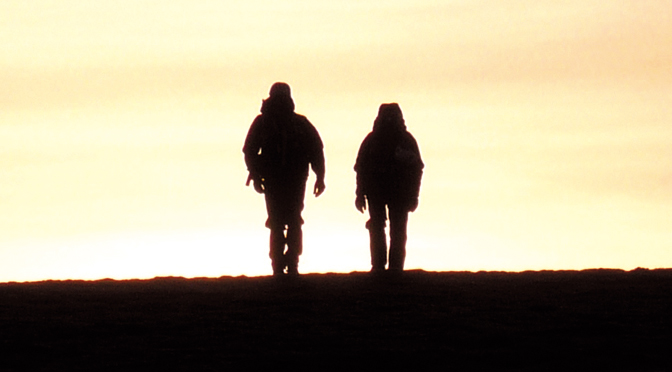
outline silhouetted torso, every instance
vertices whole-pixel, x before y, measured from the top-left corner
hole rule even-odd
[[[409,132],[404,130],[395,132],[372,132],[364,139],[359,151],[355,167],[358,181],[357,185],[363,195],[373,195],[390,203],[402,203],[418,197],[419,188],[423,165],[416,140]]]
[[[307,179],[310,164],[323,168],[323,144],[315,127],[310,123],[306,117],[293,112],[293,105],[285,99],[276,99],[268,98],[262,105],[262,114],[257,116],[253,122],[247,136],[243,150],[248,169],[264,178],[297,179]]]

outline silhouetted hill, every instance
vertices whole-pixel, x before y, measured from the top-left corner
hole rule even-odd
[[[278,280],[271,277],[161,278],[146,280],[56,281],[0,284],[0,341],[3,352],[0,370],[61,370],[65,371],[104,370],[201,370],[252,369],[256,367],[324,370],[411,367],[415,370],[495,370],[499,371],[576,370],[664,371],[672,368],[669,346],[672,340],[672,270],[637,270],[628,272],[617,270],[555,271],[511,273],[495,272],[407,272],[401,277],[372,277],[366,273],[336,274],[309,274],[293,279]]]

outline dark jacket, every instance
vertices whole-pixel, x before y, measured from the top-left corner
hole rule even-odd
[[[354,169],[357,173],[357,188],[356,193],[358,197],[374,197],[387,203],[396,202],[404,204],[409,203],[418,198],[424,165],[422,161],[418,145],[414,137],[407,131],[400,110],[397,118],[387,118],[383,115],[379,115],[374,124],[373,131],[366,136],[360,147]]]
[[[318,176],[323,178],[325,166],[322,141],[315,127],[310,123],[306,117],[295,113],[293,102],[289,96],[275,96],[264,100],[261,109],[262,114],[257,116],[253,122],[248,132],[243,149],[246,164],[250,174],[262,178],[307,179],[310,164]]]

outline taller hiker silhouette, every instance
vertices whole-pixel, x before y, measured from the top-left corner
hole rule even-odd
[[[304,205],[305,189],[309,171],[309,164],[317,177],[313,191],[316,197],[321,195],[325,189],[325,163],[323,151],[323,144],[318,132],[305,116],[296,114],[289,85],[279,82],[272,85],[268,98],[262,102],[261,113],[254,120],[248,132],[243,149],[245,161],[249,172],[247,186],[251,181],[256,191],[264,194],[268,216],[266,225],[270,230],[270,255],[274,275],[290,274],[298,275],[298,261],[303,249],[302,228],[303,220],[301,215]]]
[[[372,272],[384,271],[388,261],[387,242],[385,231],[387,216],[389,211],[390,230],[389,271],[403,272],[406,253],[407,228],[408,214],[417,208],[421,180],[424,166],[416,140],[406,129],[401,109],[397,103],[381,104],[371,133],[366,136],[359,149],[355,166],[357,186],[355,203],[357,210],[364,213],[367,202],[370,218],[365,225],[369,231]]]

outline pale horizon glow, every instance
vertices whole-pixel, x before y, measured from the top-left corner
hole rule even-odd
[[[426,0],[314,2],[129,1],[101,2],[66,0],[55,3],[10,1],[0,3],[0,219],[0,282],[55,279],[150,278],[157,276],[209,277],[271,274],[263,198],[245,185],[246,173],[241,150],[246,132],[273,82],[284,81],[291,85],[298,113],[305,114],[318,129],[326,146],[327,189],[321,198],[306,195],[304,252],[299,269],[303,273],[368,271],[370,262],[366,218],[354,209],[354,161],[359,144],[370,129],[380,103],[398,102],[426,162],[419,209],[410,215],[407,268],[434,271],[508,271],[604,268],[672,268],[672,26],[672,8],[668,1],[499,1]]]

